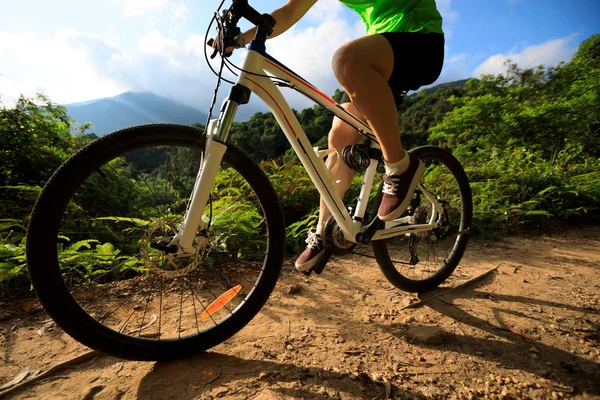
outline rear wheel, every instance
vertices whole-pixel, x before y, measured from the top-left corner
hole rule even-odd
[[[443,217],[443,226],[428,232],[412,233],[387,239],[372,242],[375,256],[384,275],[396,287],[409,292],[422,292],[434,289],[447,279],[460,262],[466,248],[472,219],[472,200],[470,187],[467,176],[459,162],[451,153],[434,146],[424,146],[411,150],[425,165],[425,171],[421,183],[427,191],[433,194],[444,207],[446,211]],[[433,208],[426,196],[417,188],[411,204],[417,206],[411,211],[415,225],[429,222]]]
[[[232,145],[228,146],[203,218],[211,221],[210,228],[198,230],[194,243],[194,253],[182,258],[156,250],[156,243],[167,243],[182,221],[195,181],[204,145],[201,132],[194,128],[176,125],[147,125],[119,131],[104,137],[89,145],[68,160],[52,177],[42,192],[34,208],[27,236],[27,257],[33,286],[46,310],[66,332],[89,347],[123,358],[145,360],[174,359],[193,355],[216,345],[233,335],[249,322],[263,306],[273,289],[283,261],[285,234],[281,209],[267,177],[245,154]]]

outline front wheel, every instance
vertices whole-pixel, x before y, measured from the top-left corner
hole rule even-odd
[[[202,219],[210,222],[210,228],[198,230],[194,243],[194,252],[185,256],[172,255],[158,250],[178,229],[192,193],[204,147],[204,140],[200,131],[191,127],[176,125],[146,125],[127,129],[110,134],[90,144],[69,159],[50,179],[36,202],[27,234],[27,257],[32,283],[42,303],[49,313],[66,332],[87,346],[122,358],[144,360],[175,359],[193,355],[221,343],[245,326],[263,306],[275,286],[283,260],[285,245],[285,231],[280,207],[271,185],[264,173],[242,152],[229,144]]]
[[[459,161],[450,152],[434,146],[421,146],[410,151],[425,163],[425,171],[421,183],[425,189],[434,195],[445,210],[442,226],[427,232],[412,233],[387,239],[372,242],[375,256],[384,276],[395,286],[408,292],[422,292],[434,289],[447,279],[460,262],[466,248],[472,220],[472,197],[468,179]],[[426,224],[430,219],[433,207],[424,194],[417,188],[412,202],[416,207],[411,211],[415,224]]]

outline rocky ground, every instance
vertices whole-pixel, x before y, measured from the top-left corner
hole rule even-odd
[[[19,379],[23,382],[58,365],[36,381],[4,394],[6,398],[159,399],[327,399],[494,398],[517,399],[600,398],[600,228],[585,228],[544,236],[513,236],[498,242],[475,242],[470,244],[463,262],[446,284],[432,292],[416,295],[401,292],[387,282],[374,260],[353,254],[333,259],[322,275],[306,278],[292,270],[292,260],[287,261],[277,288],[260,314],[236,336],[205,354],[181,361],[158,363],[130,362],[91,352],[48,322],[48,318],[35,300],[4,302],[0,309],[0,385],[13,386]]]

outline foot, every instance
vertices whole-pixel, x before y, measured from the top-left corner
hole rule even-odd
[[[297,270],[308,275],[326,253],[326,248],[320,235],[314,232],[309,232],[306,241],[307,247],[303,253],[298,258],[295,263],[295,266]]]
[[[378,211],[378,215],[379,219],[385,222],[391,221],[400,217],[409,206],[416,187],[422,176],[424,171],[424,164],[417,157],[408,152],[409,161],[409,165],[405,172],[400,174],[384,175],[384,184],[382,201]]]

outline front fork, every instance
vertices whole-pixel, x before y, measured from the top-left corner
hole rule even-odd
[[[187,210],[175,236],[168,246],[178,246],[178,253],[192,254],[196,252],[193,243],[199,228],[207,228],[208,223],[202,220],[202,216],[206,207],[215,178],[227,148],[226,143],[233,120],[239,104],[229,98],[224,104],[219,120],[211,120],[206,129],[206,139],[204,155]]]

